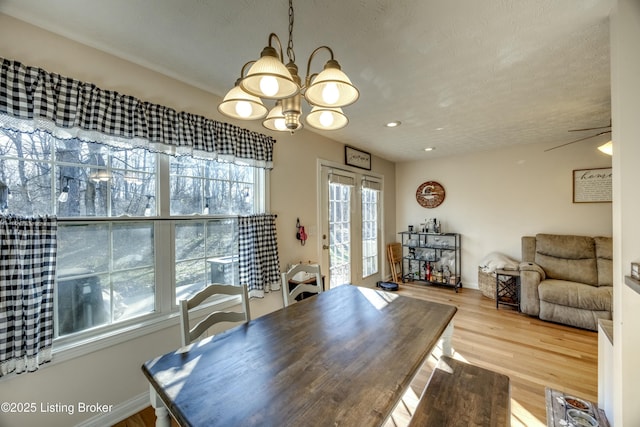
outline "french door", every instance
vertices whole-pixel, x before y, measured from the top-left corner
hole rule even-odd
[[[321,219],[322,269],[325,276],[325,285],[327,289],[347,283],[369,286],[374,286],[377,281],[381,280],[381,266],[384,259],[381,238],[381,209],[382,203],[381,182],[379,178],[322,164],[320,169]]]

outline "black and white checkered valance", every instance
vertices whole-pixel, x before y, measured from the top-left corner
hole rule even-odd
[[[20,373],[26,371],[31,372],[37,370],[40,364],[50,361],[53,337],[54,283],[56,260],[57,234],[57,221],[55,217],[28,218],[2,215],[0,221],[0,377],[12,372]]]
[[[275,221],[276,216],[272,214],[260,214],[238,218],[239,244],[239,281],[243,284],[247,284],[250,297],[264,297],[265,292],[280,289],[280,282],[279,261]]]
[[[167,107],[142,101],[134,97],[99,88],[92,84],[82,82],[34,67],[26,66],[16,61],[0,58],[0,127],[26,132],[45,130],[62,139],[74,138],[119,147],[139,147],[175,155],[189,155],[232,162],[239,162],[269,169],[273,168],[273,138],[226,123],[214,121],[198,115],[177,111]]]

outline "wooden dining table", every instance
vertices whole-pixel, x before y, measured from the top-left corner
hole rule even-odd
[[[380,426],[386,421],[414,377],[441,337],[445,340],[444,353],[449,353],[455,307],[369,288],[350,285],[343,285],[187,346],[148,361],[141,367],[151,386],[152,400],[157,408],[157,426],[169,425],[168,416],[163,416],[165,407],[181,426],[207,427],[220,426]]]

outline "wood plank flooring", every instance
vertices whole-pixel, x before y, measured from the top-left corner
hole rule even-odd
[[[455,351],[455,358],[508,375],[511,382],[511,426],[537,427],[546,425],[545,396],[545,387],[551,387],[591,401],[597,401],[597,333],[543,321],[524,315],[509,307],[495,308],[495,301],[484,297],[480,291],[463,288],[456,294],[452,289],[404,283],[398,293],[452,305],[458,308],[454,323],[453,347]],[[437,350],[436,357],[428,361],[413,381],[412,385],[385,427],[405,427],[437,359]],[[147,409],[115,425],[114,427],[153,427],[155,418],[153,410]]]

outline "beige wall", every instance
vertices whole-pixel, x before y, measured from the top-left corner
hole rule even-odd
[[[533,144],[433,160],[398,164],[396,170],[397,230],[406,230],[409,224],[417,225],[433,216],[443,223],[443,231],[460,233],[462,245],[462,286],[477,288],[477,267],[482,258],[492,252],[497,251],[519,260],[521,256],[520,236],[541,233],[596,235],[612,236],[611,203],[572,204],[572,170],[577,169],[611,167],[611,158],[596,150],[597,143],[587,141],[544,153],[550,144]],[[446,192],[445,200],[438,208],[424,209],[415,201],[416,188],[423,182],[432,180],[442,184]]]
[[[0,56],[38,67],[149,101],[222,121],[230,121],[216,112],[219,97],[105,53],[67,40],[4,15],[0,14]],[[117,404],[132,398],[149,389],[140,368],[144,361],[175,348],[179,340],[178,328],[172,327],[65,362],[49,364],[38,372],[0,380],[0,401],[57,403],[98,402],[106,404]],[[318,226],[317,185],[317,160],[321,159],[344,164],[344,149],[342,144],[304,130],[292,136],[288,134],[273,134],[277,141],[274,152],[274,167],[270,179],[270,211],[278,214],[277,225],[281,268],[296,260],[319,260],[317,233]],[[67,426],[76,424],[94,414],[28,414],[20,415],[0,413],[0,425],[6,427],[32,425]],[[375,156],[372,160],[372,172],[384,176],[386,188],[384,213],[386,237],[393,238],[395,223],[395,165]],[[261,300],[251,300],[252,315],[256,317],[282,307],[281,293],[271,293]],[[298,216],[311,233],[306,246],[302,247],[295,238],[295,221]],[[234,122],[240,126],[264,133],[268,133],[256,122]]]
[[[637,164],[640,157],[640,122],[637,115],[640,110],[640,52],[637,47],[637,42],[640,38],[640,3],[636,0],[618,0],[611,16],[611,62],[614,157],[614,213],[613,217],[614,243],[614,285],[618,287],[614,293],[614,388],[613,392],[614,412],[614,422],[616,426],[640,426],[640,407],[637,400],[640,377],[640,309],[640,295],[624,284],[624,276],[630,274],[630,262],[640,262],[640,222],[640,201],[638,197],[638,184],[640,180],[640,169]]]

